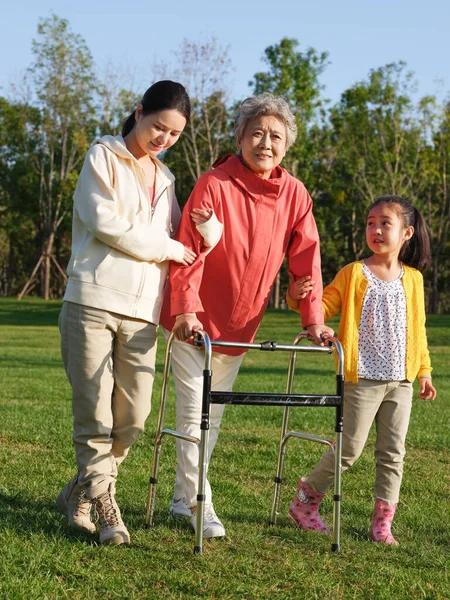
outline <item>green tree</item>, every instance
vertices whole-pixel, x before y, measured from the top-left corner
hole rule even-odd
[[[398,62],[371,71],[367,80],[356,84],[344,92],[339,103],[331,109],[327,135],[327,148],[323,155],[326,159],[325,175],[322,180],[324,188],[322,203],[326,217],[326,228],[331,234],[344,236],[341,257],[342,263],[362,258],[366,251],[365,238],[365,215],[368,205],[379,195],[391,194],[405,197],[424,213],[429,230],[432,250],[432,273],[425,278],[430,291],[428,304],[430,312],[438,312],[441,306],[440,297],[444,287],[442,283],[449,274],[445,264],[448,259],[448,239],[450,220],[450,201],[447,185],[450,145],[448,108],[439,112],[435,97],[427,96],[414,103],[413,98],[415,90],[413,74],[407,71],[405,63]]]
[[[320,76],[326,67],[328,55],[326,52],[318,53],[314,48],[308,48],[303,52],[298,50],[299,42],[291,38],[284,38],[277,44],[266,48],[263,59],[267,66],[267,71],[257,72],[249,83],[255,94],[269,92],[277,96],[282,96],[288,103],[295,117],[298,130],[297,139],[282,163],[295,177],[299,177],[305,184],[313,197],[320,187],[317,167],[319,163],[321,131],[321,121],[324,115],[324,104],[321,94],[323,87],[320,82]],[[288,284],[287,268],[284,264],[274,284],[270,305],[276,307],[281,306],[281,296]]]
[[[39,192],[39,180],[36,173],[30,167],[30,162],[36,150],[38,142],[37,132],[40,122],[39,112],[28,104],[10,102],[4,98],[0,98],[0,295],[7,296],[14,293],[18,285],[22,284],[37,258],[29,249],[34,247],[36,212],[35,199]]]
[[[345,255],[350,260],[358,260],[365,251],[365,212],[369,204],[379,195],[388,194],[403,195],[421,207],[421,198],[427,182],[419,167],[421,154],[426,144],[426,128],[419,109],[411,99],[414,85],[412,74],[406,71],[406,64],[399,62],[371,71],[368,80],[356,84],[344,92],[339,103],[330,112],[329,146],[326,154],[328,158],[327,176],[324,182],[328,207],[333,204],[339,217],[338,222],[347,239]],[[429,100],[424,99],[421,104],[421,111],[426,109]]]
[[[106,135],[120,135],[123,123],[129,115],[138,105],[141,97],[133,88],[133,82],[126,70],[114,68],[112,65],[108,65],[98,82],[98,99],[99,103],[98,112],[98,132],[99,136]],[[127,87],[123,87],[124,81],[128,81]]]
[[[95,98],[98,91],[91,55],[83,39],[71,31],[67,20],[52,15],[49,19],[41,20],[38,26],[38,39],[33,41],[32,48],[35,59],[29,73],[36,92],[36,106],[40,114],[39,143],[30,163],[39,177],[38,212],[38,235],[41,254],[39,265],[41,272],[41,295],[47,299],[50,295],[50,279],[52,262],[59,273],[64,274],[54,256],[54,247],[56,233],[71,209],[71,199],[84,155],[95,134]]]
[[[324,87],[320,82],[320,76],[327,66],[328,52],[319,53],[314,48],[308,48],[303,52],[298,50],[299,42],[292,38],[284,38],[277,44],[266,48],[263,59],[268,68],[266,72],[257,72],[249,83],[253,90],[254,95],[269,92],[277,96],[282,96],[288,103],[295,116],[298,129],[298,136],[296,142],[289,151],[283,163],[290,172],[296,177],[300,177],[311,191],[316,187],[316,180],[314,167],[320,150],[318,146],[320,126],[324,111],[324,103],[321,93]]]
[[[217,159],[227,152],[235,152],[234,140],[230,133],[230,112],[228,105],[227,80],[232,67],[229,57],[229,48],[220,46],[216,38],[212,37],[203,43],[199,43],[184,39],[176,53],[177,67],[175,71],[176,78],[184,84],[190,96],[192,110],[190,119],[179,142],[169,150],[165,159],[169,167],[173,169],[177,176],[177,193],[182,205],[187,200],[192,188],[201,174],[209,170]]]
[[[429,137],[430,141],[425,148],[421,158],[420,168],[427,183],[423,196],[424,215],[430,231],[432,255],[432,263],[429,302],[429,311],[433,313],[444,312],[450,310],[450,296],[449,292],[450,272],[450,245],[449,241],[450,225],[450,191],[448,181],[450,170],[450,103],[438,110],[430,110],[433,106],[429,103],[426,116],[431,130]]]

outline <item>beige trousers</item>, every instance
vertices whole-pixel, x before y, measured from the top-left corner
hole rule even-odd
[[[72,388],[72,403],[74,422],[73,438],[79,473],[79,482],[90,499],[104,492],[117,474],[117,467],[125,458],[130,447],[142,431],[149,412],[155,369],[157,326],[151,323],[102,310],[68,302],[64,302],[59,318],[62,357],[67,375]]]
[[[176,406],[176,426],[178,430],[200,439],[200,429],[203,388],[204,352],[184,342],[173,340],[172,368],[177,397]],[[196,444],[177,439],[177,461],[176,480],[174,490],[174,500],[184,499],[190,507],[196,506],[197,502],[199,462],[199,450]],[[230,356],[213,352],[211,369],[212,373],[211,390],[216,391],[231,391],[244,356]],[[209,442],[207,452],[207,464],[209,462],[218,437],[220,425],[225,405],[210,404],[210,419]],[[206,503],[210,504],[212,500],[210,482],[206,479]]]
[[[376,461],[375,497],[388,504],[397,504],[403,473],[403,461],[405,453],[405,440],[409,423],[412,401],[412,383],[407,381],[379,381],[360,379],[356,384],[346,383],[344,394],[344,421],[342,451],[342,468],[343,472],[353,465],[362,452],[368,437],[371,426],[374,420],[376,425],[375,457]],[[334,452],[328,452],[322,458],[308,477],[308,483],[316,492],[325,493],[332,486],[334,478]]]

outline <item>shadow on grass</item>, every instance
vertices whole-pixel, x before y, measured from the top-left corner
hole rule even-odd
[[[280,515],[276,525],[271,523],[269,515],[264,516],[246,511],[231,513],[224,511],[220,515],[222,522],[227,530],[227,525],[240,526],[258,526],[262,536],[268,538],[278,537],[292,542],[294,537],[299,536],[299,544],[303,544],[309,540],[309,536],[313,536],[316,542],[332,543],[332,537],[327,535],[304,531],[298,528],[286,517]],[[445,548],[449,547],[445,529],[437,536],[420,530],[420,534],[409,529],[403,524],[398,532],[393,531],[402,548],[407,546],[409,548],[417,543],[417,538],[420,537],[421,542]],[[389,551],[390,547],[380,544],[375,544],[370,537],[370,517],[366,526],[360,527],[341,525],[340,536],[344,536],[346,546],[355,542],[369,544],[374,547],[379,547],[381,551]],[[167,510],[156,510],[152,528],[162,527],[179,531],[180,533],[193,532],[188,518],[170,516]],[[129,511],[129,522],[134,524],[134,529],[145,528],[143,511]],[[325,515],[325,519],[331,530],[332,524],[332,513]],[[343,542],[341,538],[341,547]]]
[[[122,515],[128,526],[133,529],[150,529],[161,527],[166,527],[170,529],[175,529],[184,532],[193,532],[193,531],[189,517],[175,516],[171,515],[168,510],[168,506],[156,509],[154,513],[152,526],[149,527],[145,522],[145,509],[138,509],[120,504]]]
[[[36,326],[40,327],[49,326],[57,326],[59,313],[62,305],[62,301],[54,300],[45,301],[39,298],[26,298],[20,301],[14,298],[6,298],[0,300],[0,320],[3,326]]]
[[[60,537],[72,541],[82,541],[89,545],[95,546],[99,544],[97,536],[84,531],[71,528],[66,524],[65,517],[59,513],[54,504],[50,502],[34,500],[23,496],[0,493],[0,531],[3,529],[13,530],[17,535],[26,537],[32,534],[44,533],[50,537]]]
[[[38,368],[55,369],[61,370],[63,366],[62,360],[58,355],[58,358],[53,359],[49,359],[37,358],[32,360],[27,358],[19,357],[21,358],[12,358],[10,355],[4,358],[0,356],[0,364],[4,363],[7,367],[16,368]]]
[[[22,495],[0,493],[0,530],[11,530],[20,537],[28,537],[33,534],[42,533],[52,538],[56,537],[74,542],[79,541],[91,546],[99,546],[98,534],[93,534],[69,527],[64,516],[57,509],[53,502],[34,500]],[[123,504],[121,506],[124,520],[131,532],[150,529],[154,527],[166,527],[182,533],[193,533],[189,518],[175,517],[169,514],[167,509],[155,511],[153,526],[150,528],[145,525],[145,514],[143,510],[134,509]]]

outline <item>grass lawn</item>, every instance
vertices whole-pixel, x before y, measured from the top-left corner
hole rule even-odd
[[[59,491],[74,472],[75,464],[71,436],[72,424],[70,390],[60,359],[57,320],[60,303],[31,300],[0,299],[0,599],[182,599],[186,598],[225,599],[450,599],[450,315],[429,317],[428,333],[438,397],[434,403],[415,400],[409,433],[402,493],[393,530],[401,545],[395,548],[374,544],[368,539],[374,478],[373,435],[357,465],[343,477],[341,553],[332,554],[329,537],[295,530],[286,515],[299,475],[307,474],[325,449],[320,445],[292,439],[287,452],[279,522],[276,527],[268,526],[282,409],[263,407],[227,407],[210,472],[215,507],[227,530],[227,539],[205,541],[203,556],[192,555],[194,537],[188,523],[168,517],[175,467],[175,441],[167,439],[162,451],[154,529],[146,530],[143,525],[165,346],[160,342],[152,410],[146,429],[121,468],[117,497],[132,537],[131,547],[100,547],[95,537],[72,532],[53,504]],[[252,351],[244,361],[235,389],[245,391],[285,391],[288,353],[263,353]],[[328,355],[298,355],[295,388],[297,392],[334,393],[334,362]],[[290,428],[326,436],[333,436],[334,409],[298,408],[292,409]],[[300,327],[295,313],[267,312],[257,339],[291,343]],[[329,525],[332,521],[332,497],[323,501],[323,518]],[[166,425],[174,425],[174,395],[171,389]]]

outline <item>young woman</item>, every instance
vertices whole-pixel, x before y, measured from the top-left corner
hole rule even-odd
[[[98,514],[101,544],[128,544],[130,539],[114,497],[117,469],[144,426],[149,410],[155,366],[157,332],[164,288],[170,259],[186,266],[192,264],[196,253],[172,238],[178,225],[180,212],[175,196],[173,175],[157,158],[158,154],[172,146],[182,133],[190,114],[189,98],[182,84],[161,80],[150,87],[135,110],[124,123],[122,135],[103,137],[88,150],[74,196],[72,255],[68,268],[69,279],[59,320],[63,361],[71,385],[74,422],[74,441],[78,472],[57,497],[57,507],[67,516],[69,524],[94,532],[95,526],[90,519],[92,506]],[[202,223],[211,215],[198,211],[197,223]]]

